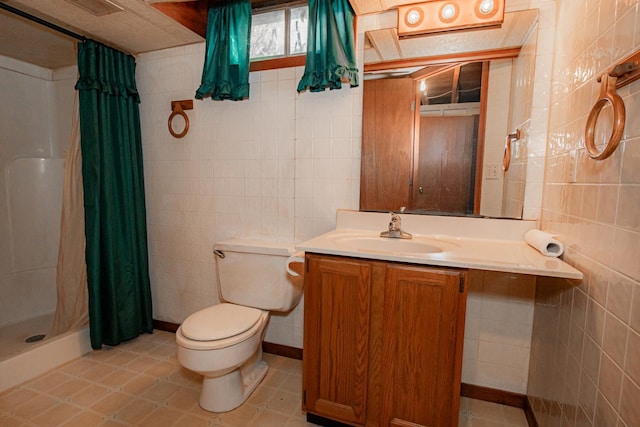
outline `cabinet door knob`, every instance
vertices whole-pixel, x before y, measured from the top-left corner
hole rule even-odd
[[[421,185],[418,189],[419,193],[422,194],[424,193],[424,190],[422,186]]]

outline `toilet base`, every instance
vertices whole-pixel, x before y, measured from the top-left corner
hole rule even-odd
[[[199,403],[202,408],[211,412],[228,412],[240,406],[256,388],[265,376],[268,370],[268,364],[262,360],[262,351],[260,350],[248,361],[240,368],[218,377],[204,377],[200,397]]]

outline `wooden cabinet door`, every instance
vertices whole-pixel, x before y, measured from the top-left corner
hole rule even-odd
[[[382,417],[380,426],[409,427],[428,426],[433,427],[458,426],[458,420],[462,350],[466,296],[463,284],[464,272],[398,264],[389,264],[386,270],[384,298],[384,315],[382,363],[383,385]]]
[[[370,301],[371,264],[364,261],[308,254],[306,258],[305,295],[303,378],[303,409],[320,416],[347,423],[363,425],[366,419]]]

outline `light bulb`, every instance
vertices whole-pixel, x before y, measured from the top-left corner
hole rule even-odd
[[[456,13],[456,9],[455,5],[451,4],[448,4],[443,7],[441,11],[441,15],[444,20],[448,20],[452,19],[455,15]]]
[[[425,92],[426,90],[426,81],[424,80],[423,79],[420,83],[420,87],[419,85],[420,91]]]
[[[408,13],[406,17],[407,23],[411,25],[415,25],[420,19],[420,13],[417,9],[413,9],[408,12]]]
[[[493,0],[483,0],[480,5],[479,7],[479,11],[483,14],[487,14],[491,12],[494,8],[494,4]]]

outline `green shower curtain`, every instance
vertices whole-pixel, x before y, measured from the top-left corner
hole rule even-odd
[[[139,98],[135,82],[135,58],[91,40],[78,45],[78,63],[79,79],[75,87],[79,91],[83,186],[84,193],[87,275],[89,294],[89,312],[91,344],[95,350],[105,345],[116,345],[146,332],[152,332],[152,311],[148,264],[144,185],[139,110]]]

